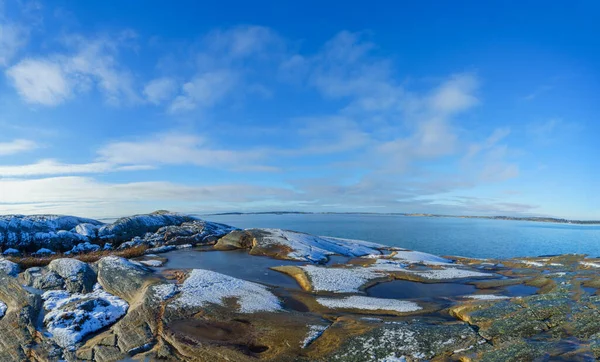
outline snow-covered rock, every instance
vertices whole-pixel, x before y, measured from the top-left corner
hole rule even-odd
[[[4,259],[0,259],[0,270],[4,272],[8,275],[13,277],[17,276],[20,270],[20,269],[19,265],[11,261]]]
[[[127,312],[129,305],[123,300],[98,288],[92,292],[85,294],[71,294],[65,291],[50,291],[43,294],[44,308],[48,311],[44,318],[44,322],[54,341],[61,347],[71,349],[86,336],[114,323]]]
[[[301,343],[301,348],[305,348],[309,345],[315,340],[323,334],[323,332],[330,326],[324,325],[309,325],[306,337]]]
[[[151,214],[137,215],[118,219],[112,224],[102,226],[98,231],[98,236],[103,239],[108,239],[113,240],[119,243],[127,241],[137,236],[140,237],[149,232],[154,233],[162,227],[168,226],[179,225],[185,222],[190,222],[196,220],[194,217],[182,214],[165,212],[156,212]]]
[[[308,265],[299,267],[307,274],[312,286],[312,290],[319,292],[320,291],[340,293],[353,293],[358,292],[361,287],[374,279],[386,277],[386,274],[372,270],[368,268],[359,267],[345,268],[337,268],[323,267],[311,265]]]
[[[350,296],[343,298],[327,298],[321,297],[316,300],[318,303],[328,308],[335,309],[354,309],[374,311],[389,311],[401,313],[414,312],[422,309],[417,303],[410,301],[399,300],[359,296]]]
[[[78,225],[75,228],[75,232],[79,234],[88,238],[93,239],[97,237],[98,229],[102,226],[98,224],[88,223],[83,223]]]
[[[8,256],[15,256],[20,254],[20,251],[16,249],[12,248],[7,248],[9,249],[4,250],[3,255]]]
[[[277,297],[268,290],[265,286],[232,277],[212,271],[200,269],[194,269],[190,273],[188,277],[179,288],[179,295],[169,307],[201,307],[207,304],[212,304],[223,305],[225,299],[230,298],[236,298],[239,306],[239,312],[244,313],[251,313],[263,311],[277,311],[282,308]]]
[[[80,243],[75,246],[68,252],[65,254],[75,254],[89,252],[97,251],[101,249],[100,245],[94,244],[89,243],[91,242],[86,242],[84,243]]]
[[[254,255],[264,255],[282,259],[286,259],[319,263],[326,262],[330,255],[341,255],[351,257],[363,256],[371,254],[382,254],[382,250],[389,250],[393,248],[379,244],[364,241],[312,235],[303,233],[278,229],[247,229],[242,232],[238,231],[234,232],[220,240],[215,247],[223,249],[240,248],[251,248],[250,253]]]
[[[102,225],[99,221],[71,216],[49,215],[33,215],[29,216],[21,215],[5,215],[0,217],[0,246],[12,248],[20,250],[35,250],[41,248],[46,248],[57,251],[60,250],[67,250],[75,243],[79,241],[84,242],[89,238],[72,231],[80,224],[85,224]]]
[[[49,249],[45,248],[42,248],[36,251],[37,252],[32,253],[32,255],[37,256],[44,256],[56,254],[55,252]]]
[[[65,280],[65,286],[69,292],[79,293],[91,292],[96,282],[96,274],[87,263],[85,263],[76,259],[68,258],[61,258],[51,261],[48,267],[49,270],[57,274]]]

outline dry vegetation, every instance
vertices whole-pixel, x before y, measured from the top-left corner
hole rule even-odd
[[[37,256],[9,257],[8,259],[20,265],[21,269],[26,269],[32,267],[46,266],[53,260],[66,257],[74,258],[88,263],[97,261],[103,257],[108,256],[117,256],[127,258],[132,258],[142,256],[149,247],[145,245],[142,245],[122,250],[104,250],[75,255],[66,255],[57,253],[53,255],[36,257]]]

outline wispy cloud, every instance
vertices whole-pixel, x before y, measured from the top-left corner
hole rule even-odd
[[[30,151],[38,147],[37,143],[33,141],[24,139],[18,139],[8,142],[0,142],[0,156],[12,155],[23,152]]]
[[[80,36],[70,36],[65,39],[69,51],[62,53],[56,53],[48,56],[24,59],[6,70],[6,74],[12,81],[14,86],[25,101],[46,106],[54,106],[63,103],[79,93],[86,92],[95,87],[103,93],[107,103],[114,105],[139,102],[141,98],[134,87],[132,75],[127,69],[121,69],[116,60],[117,53],[120,45],[127,40],[127,36],[109,40],[105,37],[87,38]]]

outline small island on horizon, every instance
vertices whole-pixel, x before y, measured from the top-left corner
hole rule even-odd
[[[311,215],[315,214],[344,215],[388,215],[397,216],[420,217],[453,218],[480,219],[501,220],[526,221],[537,222],[573,224],[589,225],[596,224],[600,224],[600,220],[574,220],[561,218],[549,217],[521,216],[523,217],[502,215],[494,216],[472,215],[451,215],[441,214],[419,213],[396,213],[392,212],[388,213],[368,212],[319,212],[297,211],[263,211],[261,212],[231,212],[215,213],[201,214],[209,216],[226,215],[275,215],[298,214],[307,214]]]

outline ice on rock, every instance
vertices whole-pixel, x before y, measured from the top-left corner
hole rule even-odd
[[[129,305],[123,300],[97,287],[93,292],[85,294],[71,294],[63,290],[46,292],[41,296],[44,300],[44,308],[48,311],[44,318],[44,322],[54,341],[61,347],[71,349],[86,336],[114,323],[127,312]]]
[[[163,265],[164,264],[163,261],[159,260],[142,260],[139,262],[143,265],[151,267],[159,267]]]
[[[223,305],[223,300],[227,298],[236,298],[239,305],[239,312],[244,313],[251,313],[263,311],[277,311],[281,309],[280,303],[277,297],[268,290],[265,286],[235,278],[212,271],[200,269],[195,269],[190,272],[188,277],[179,288],[180,294],[170,307],[201,307],[209,303],[219,305]]]
[[[4,317],[4,316],[6,312],[8,307],[7,306],[4,302],[0,301],[0,318]]]

